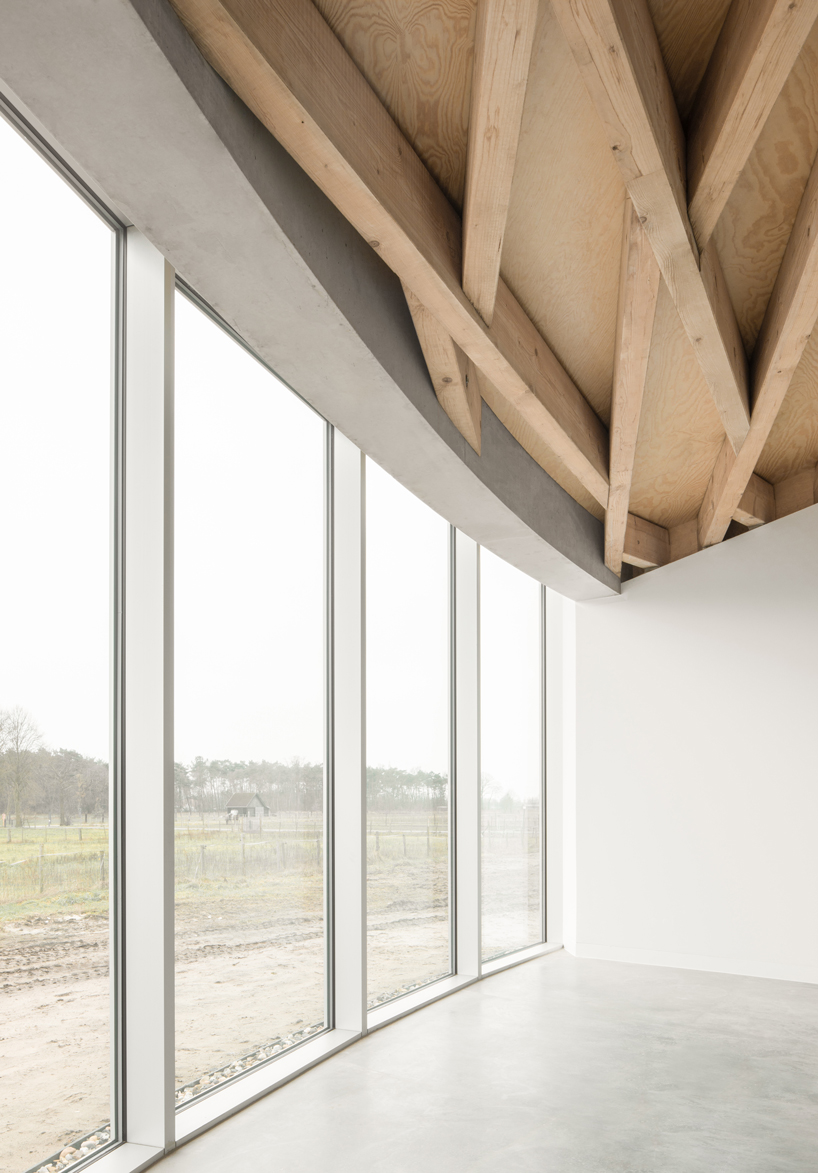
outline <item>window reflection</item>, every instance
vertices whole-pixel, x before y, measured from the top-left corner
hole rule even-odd
[[[16,1171],[61,1159],[61,1168],[104,1145],[110,1137],[109,856],[109,696],[112,232],[16,132],[0,118],[0,204],[2,281],[0,285],[0,499],[3,505],[3,571],[0,575],[0,950],[0,1069],[3,1079],[2,1167]]]
[[[541,898],[542,690],[541,585],[486,550],[481,548],[481,732],[482,808],[482,951],[485,959],[538,943],[543,937]]]
[[[324,422],[187,299],[177,295],[176,346],[176,784],[175,789],[177,1104],[183,1106],[200,1094],[325,1028],[323,758],[324,720],[323,645],[324,617]]]
[[[449,525],[370,460],[366,463],[367,740],[367,857],[368,1005],[375,1005],[450,973],[449,916]]]

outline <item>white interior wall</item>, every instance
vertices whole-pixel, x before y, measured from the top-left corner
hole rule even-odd
[[[818,970],[818,510],[816,506],[627,583],[620,598],[576,604],[576,781],[577,953],[582,956],[817,982]]]

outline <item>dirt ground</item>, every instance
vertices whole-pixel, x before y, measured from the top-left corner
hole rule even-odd
[[[30,917],[5,924],[0,934],[0,1056],[0,1170],[4,1173],[19,1173],[109,1120],[109,1039],[108,916],[70,914]]]
[[[179,889],[176,912],[176,958],[177,1088],[280,1039],[287,1045],[298,1035],[324,1026],[324,936],[322,879],[320,873],[291,872],[262,881],[206,881]],[[76,913],[26,917],[6,924],[0,934],[0,1092],[0,1172],[19,1173],[109,1121],[109,1048],[108,917]],[[413,867],[377,868],[371,889],[370,944],[371,1002],[448,972],[447,896],[437,896],[439,907],[429,911],[427,876],[412,877]]]
[[[224,1078],[208,1074],[265,1048],[263,1057],[324,1026],[324,925],[322,873],[317,867],[243,878],[188,879],[177,885],[176,948],[177,1096],[187,1099]],[[0,1173],[20,1173],[109,1121],[109,1036],[108,919],[99,911],[36,913],[0,923]],[[444,843],[429,856],[408,857],[383,837],[380,851],[370,856],[368,871],[368,986],[370,1006],[449,973],[448,866]],[[538,893],[530,858],[514,853],[484,856],[484,942],[487,955],[522,946],[537,938]]]

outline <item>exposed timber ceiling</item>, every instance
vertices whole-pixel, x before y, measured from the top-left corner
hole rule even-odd
[[[471,445],[480,452],[480,401],[484,399],[530,454],[589,511],[605,521],[607,565],[620,574],[623,561],[644,569],[664,564],[818,501],[818,339],[809,339],[818,311],[818,0],[315,0],[171,0],[202,53],[401,278],[438,399]]]

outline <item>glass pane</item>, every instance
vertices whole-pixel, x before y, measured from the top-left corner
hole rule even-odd
[[[367,839],[368,1005],[375,1005],[450,973],[449,914],[449,525],[370,460],[366,465],[367,740]]]
[[[176,344],[176,851],[176,1070],[178,1105],[325,1027],[323,760],[324,732],[324,422],[186,298],[177,295]]]
[[[109,670],[110,578],[111,294],[112,232],[16,132],[0,119],[0,271],[0,500],[3,504],[3,571],[0,577],[0,739],[0,1011],[0,1096],[3,1102],[1,1167],[16,1172],[63,1155],[63,1166],[107,1141],[110,1135],[109,874],[108,778],[110,713]]]
[[[542,941],[541,890],[542,700],[541,668],[542,664],[541,585],[486,550],[481,548],[481,746],[482,792],[482,950],[484,960]]]

